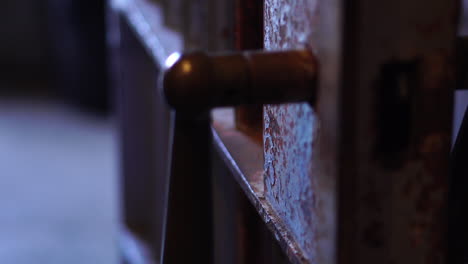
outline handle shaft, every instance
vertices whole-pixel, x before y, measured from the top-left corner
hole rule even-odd
[[[247,104],[275,104],[308,101],[312,103],[315,97],[317,78],[317,63],[312,53],[306,49],[296,51],[268,52],[246,52],[223,55],[211,55],[201,52],[192,53],[183,56],[171,67],[164,74],[163,85],[166,98],[169,104],[175,109],[184,111],[207,110],[215,107],[232,106]]]

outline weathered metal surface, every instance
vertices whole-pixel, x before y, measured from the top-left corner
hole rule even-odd
[[[361,0],[349,9],[346,14],[350,32],[360,32],[357,36],[349,38],[346,54],[354,54],[345,64],[344,70],[353,76],[347,81],[348,88],[354,93],[355,103],[343,117],[354,122],[349,128],[351,135],[349,140],[355,142],[354,150],[349,149],[344,158],[351,158],[355,174],[343,173],[342,177],[352,178],[354,188],[343,191],[342,207],[350,206],[355,211],[342,220],[354,222],[353,230],[342,239],[357,242],[343,245],[352,255],[353,263],[372,263],[385,261],[385,263],[446,263],[446,220],[448,165],[451,133],[452,104],[454,85],[453,50],[455,46],[457,7],[456,1],[435,0],[427,1],[416,0],[408,1],[376,1]]]
[[[265,196],[263,161],[263,149],[261,145],[252,138],[240,131],[236,129],[234,122],[234,114],[232,109],[218,109],[213,112],[213,139],[215,148],[230,170],[235,179],[242,189],[247,197],[253,205],[264,222],[271,231],[286,255],[292,263],[308,263],[305,253],[295,239],[294,235],[279,214],[279,212],[270,202]]]
[[[340,78],[340,65],[337,61],[340,54],[340,1],[290,0],[266,0],[265,5],[265,48],[269,50],[300,48],[308,45],[317,53],[320,66],[319,82],[316,107],[312,109],[308,104],[298,104],[278,106],[265,106],[264,111],[265,187],[266,198],[278,212],[279,216],[284,222],[303,251],[308,263],[335,263],[336,245],[336,203],[337,151],[339,119],[337,115],[339,103],[338,91]]]
[[[448,152],[450,148],[451,106],[454,75],[452,61],[456,24],[456,3],[439,0],[425,1],[378,1],[364,0],[346,4],[346,9],[340,10],[341,2],[319,1],[284,1],[268,0],[266,4],[265,45],[267,49],[284,49],[309,44],[318,55],[321,71],[317,106],[312,110],[307,105],[269,106],[265,107],[265,142],[266,196],[277,209],[312,263],[416,263],[444,263],[446,259],[444,213],[446,203],[448,164]],[[340,44],[345,43],[341,53]]]
[[[311,52],[307,50],[299,50],[297,51],[273,52],[253,52],[231,53],[223,55],[213,55],[202,52],[191,53],[184,55],[170,68],[164,73],[164,92],[169,104],[179,111],[192,112],[199,110],[207,110],[215,107],[258,104],[270,104],[290,102],[309,101],[312,105],[315,100],[316,76],[318,71],[315,59]]]
[[[313,109],[307,104],[279,106],[266,106],[264,115],[265,177],[259,177],[257,165],[247,166],[245,170],[253,169],[250,181],[238,166],[252,154],[232,158],[226,154],[226,161],[233,171],[237,171],[240,184],[274,233],[293,262],[332,263],[444,263],[446,259],[444,213],[446,202],[452,90],[455,76],[452,65],[455,32],[456,2],[441,0],[382,1],[358,0],[353,2],[336,0],[325,1],[305,0],[265,0],[265,48],[269,50],[278,49],[301,49],[307,46],[317,54],[321,65],[318,101]],[[128,15],[129,21],[136,25],[136,31],[150,50],[154,49],[149,32],[136,16]],[[248,148],[248,144],[235,143],[227,145],[226,141],[218,146],[223,153],[241,153],[240,146]],[[151,53],[156,58],[162,58],[157,50]]]

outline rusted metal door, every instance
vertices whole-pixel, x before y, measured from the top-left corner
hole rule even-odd
[[[285,224],[295,248],[299,248],[300,256],[293,256],[301,262],[320,263],[335,263],[337,259],[336,239],[337,213],[338,148],[340,131],[339,102],[341,89],[342,19],[342,1],[316,1],[266,0],[265,5],[265,50],[310,48],[319,55],[321,71],[319,92],[316,108],[312,109],[308,103],[276,106],[265,106],[264,113],[265,196]]]
[[[260,52],[284,50],[308,50],[306,59],[313,57],[319,68],[314,101],[306,103],[268,105],[251,104],[233,109],[217,109],[212,112],[211,135],[207,123],[198,131],[204,135],[199,138],[183,133],[199,122],[190,115],[176,122],[176,149],[173,161],[172,189],[169,198],[169,224],[165,227],[161,215],[143,222],[149,226],[158,223],[147,240],[151,244],[157,261],[164,255],[166,263],[194,262],[239,263],[310,263],[325,264],[348,263],[447,263],[446,217],[454,71],[453,62],[456,32],[457,0],[272,0],[258,1],[250,0],[196,1],[164,0],[167,24],[184,36],[186,49],[219,50],[236,50],[255,49]],[[169,35],[159,21],[165,21],[152,12],[153,4],[146,0],[121,0],[122,31],[139,51],[126,59],[136,65],[124,72],[123,89],[136,95],[135,84],[145,92],[132,99],[134,111],[143,102],[152,110],[154,101],[161,108],[161,94],[156,94],[154,100],[149,99],[168,54],[163,45],[175,47],[163,39]],[[164,209],[161,185],[168,182],[162,176],[151,177],[162,169],[151,167],[154,173],[146,169],[140,184],[131,185],[136,179],[128,178],[129,211],[137,211],[130,219],[141,213],[143,202],[132,202],[132,197],[149,202],[158,213]],[[158,162],[144,161],[145,166],[167,167],[155,153],[151,145],[147,150]],[[151,135],[144,134],[137,142],[150,142]],[[167,126],[167,121],[160,123],[151,115],[146,118],[162,126]],[[214,13],[211,25],[204,16]],[[207,199],[198,199],[204,195],[213,197],[213,204]],[[190,173],[183,170],[184,163],[190,164]],[[285,85],[282,89],[292,91],[295,87]],[[211,172],[202,164],[212,164]],[[158,134],[152,125],[149,133]],[[208,179],[213,176],[211,190]],[[280,66],[290,62],[275,62]],[[195,95],[190,102],[198,102]],[[203,102],[217,103],[210,99]],[[139,70],[138,65],[148,70]]]
[[[354,1],[324,0],[265,0],[265,49],[288,49],[309,46],[317,56],[320,64],[319,87],[316,106],[313,110],[307,104],[264,106],[265,195],[284,221],[293,239],[304,253],[305,263],[446,263],[445,217],[453,89],[452,60],[456,27],[457,2],[440,0],[384,1],[358,0]]]

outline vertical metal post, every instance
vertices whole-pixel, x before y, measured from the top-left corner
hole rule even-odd
[[[156,69],[125,19],[120,19],[121,33],[121,58],[122,72],[119,93],[119,107],[120,145],[122,156],[121,164],[122,176],[121,185],[123,196],[123,217],[127,226],[147,242],[151,243],[155,242],[153,223],[157,221],[154,217],[153,210],[156,200],[153,194],[157,172],[155,164],[156,157],[155,148],[156,144],[155,139],[156,128],[155,107],[153,94],[155,82]]]
[[[212,210],[211,183],[211,170],[210,163],[211,155],[210,120],[207,113],[195,118],[185,113],[176,113],[170,183],[164,257],[164,264],[193,263],[212,263],[213,259]]]
[[[135,28],[130,27],[125,17],[120,17],[121,42],[120,55],[121,62],[118,97],[118,118],[120,134],[121,162],[121,184],[124,222],[128,228],[140,238],[147,242],[156,259],[159,259],[161,254],[164,214],[166,203],[165,187],[167,183],[167,173],[168,159],[167,155],[170,118],[166,105],[162,98],[156,91],[160,67],[148,54],[140,40],[136,37]]]

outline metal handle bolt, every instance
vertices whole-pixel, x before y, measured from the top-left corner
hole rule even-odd
[[[208,110],[215,107],[232,106],[247,104],[275,104],[307,101],[312,103],[315,97],[317,78],[317,61],[311,52],[307,50],[299,50],[297,51],[265,52],[247,52],[219,55],[212,55],[202,52],[197,52],[184,55],[165,71],[163,78],[163,88],[166,99],[170,106],[180,111]]]

